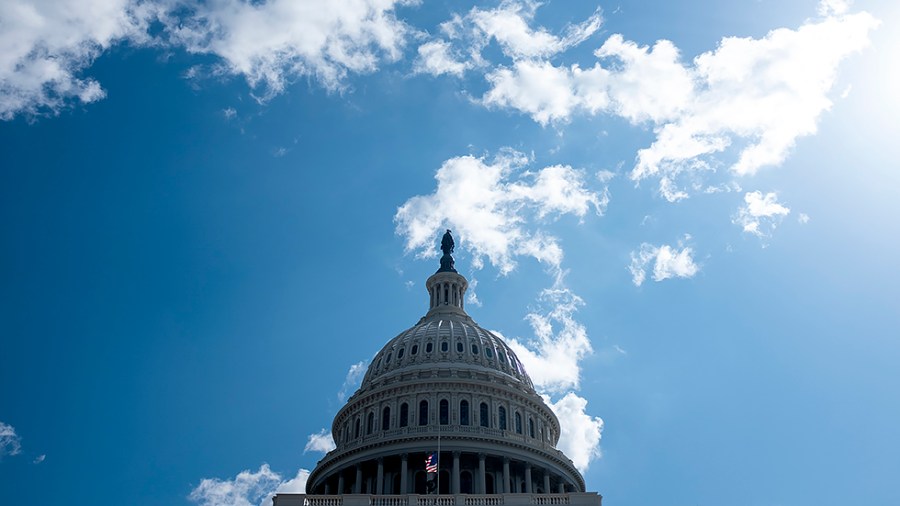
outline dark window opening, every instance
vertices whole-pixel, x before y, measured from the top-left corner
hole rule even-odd
[[[515,414],[515,430],[517,434],[522,434],[522,421],[521,414],[517,412]]]
[[[487,403],[482,402],[480,405],[480,409],[479,418],[480,426],[485,427],[489,427],[489,411]]]
[[[449,343],[445,341],[444,340],[441,344],[441,350],[442,352],[446,352],[449,351]]]
[[[464,349],[462,342],[457,342],[457,351],[458,353],[462,353]]]
[[[529,436],[532,438],[536,437],[535,436],[535,432],[534,423],[533,419],[529,418]]]
[[[463,494],[473,494],[473,477],[471,472],[467,471],[460,472],[460,492]]]
[[[418,351],[418,345],[416,344],[414,344],[411,349],[411,355],[416,355]]]
[[[485,350],[485,354],[487,358],[492,359],[493,357],[493,352],[491,348],[487,348],[486,346]]]
[[[449,425],[449,401],[443,398],[440,402],[439,411],[439,419],[441,425]]]
[[[375,413],[371,412],[368,414],[366,428],[366,434],[368,435],[372,434],[374,427],[374,414]]]
[[[477,356],[478,354],[478,347],[477,345],[473,343],[471,346],[472,354]]]
[[[398,360],[403,358],[405,350],[406,349],[402,348],[398,351]]]
[[[469,403],[465,400],[460,401],[460,425],[469,425]]]
[[[383,410],[382,417],[381,430],[388,430],[390,425],[390,407],[385,407]]]
[[[499,420],[499,428],[502,430],[507,430],[507,424],[506,409],[502,406],[498,408]]]
[[[431,353],[433,350],[433,343],[430,342],[426,344],[426,353]]]
[[[422,400],[419,405],[419,425],[423,426],[428,424],[428,403],[426,400]]]
[[[404,427],[408,426],[408,403],[403,403],[400,408],[400,415],[399,426]]]
[[[355,422],[354,438],[359,438],[360,434],[360,420],[358,417]]]

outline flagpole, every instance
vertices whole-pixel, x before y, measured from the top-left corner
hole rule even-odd
[[[438,458],[437,465],[438,463],[437,470],[437,487],[436,494],[440,496],[440,470],[441,448],[440,442],[441,438],[441,425],[438,425]]]

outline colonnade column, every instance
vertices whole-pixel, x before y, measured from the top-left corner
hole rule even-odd
[[[331,494],[330,489],[330,484],[327,480],[325,483],[324,489],[324,493],[325,495],[329,495]]]
[[[487,494],[486,487],[486,478],[485,461],[486,457],[484,453],[478,453],[479,465],[479,493],[483,494]]]
[[[362,470],[361,465],[357,464],[356,467],[356,478],[353,489],[353,494],[361,494],[362,478]]]
[[[337,494],[341,495],[344,494],[344,488],[345,486],[344,475],[342,471],[339,475],[338,480],[338,487]]]
[[[384,471],[384,467],[383,458],[379,457],[377,460],[377,472],[376,495],[383,495]]]
[[[453,455],[452,485],[451,490],[453,494],[460,494],[460,452],[454,450]]]
[[[558,488],[558,492],[561,494],[565,493],[565,485],[563,481],[561,479]]]
[[[532,467],[530,463],[526,463],[525,472],[525,488],[526,486],[525,493],[529,494],[533,493],[532,480]]]
[[[401,464],[400,487],[400,494],[407,494],[408,492],[407,484],[408,464],[408,454],[405,453],[401,455]]]
[[[513,493],[510,489],[510,463],[509,458],[505,457],[503,459],[503,485],[501,489],[504,493]]]
[[[544,489],[544,493],[549,494],[551,493],[550,484],[550,477],[549,470],[545,469],[544,470],[543,477]]]

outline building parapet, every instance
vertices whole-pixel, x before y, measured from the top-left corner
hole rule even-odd
[[[508,494],[473,495],[469,494],[419,495],[412,494],[400,495],[379,495],[357,494],[333,495],[277,494],[273,499],[274,506],[601,506],[602,496],[596,493],[532,494],[515,493]]]

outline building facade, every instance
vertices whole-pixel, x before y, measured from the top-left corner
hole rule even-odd
[[[374,357],[360,386],[334,418],[332,432],[336,448],[323,457],[309,476],[305,494],[277,494],[274,499],[275,506],[419,506],[548,504],[601,505],[601,495],[586,492],[583,477],[556,445],[560,435],[559,420],[535,390],[520,360],[501,338],[480,327],[465,311],[464,298],[468,281],[454,269],[452,237],[449,230],[442,240],[441,268],[426,281],[430,309],[418,323],[388,342]],[[437,454],[437,472],[426,473],[426,459]]]

